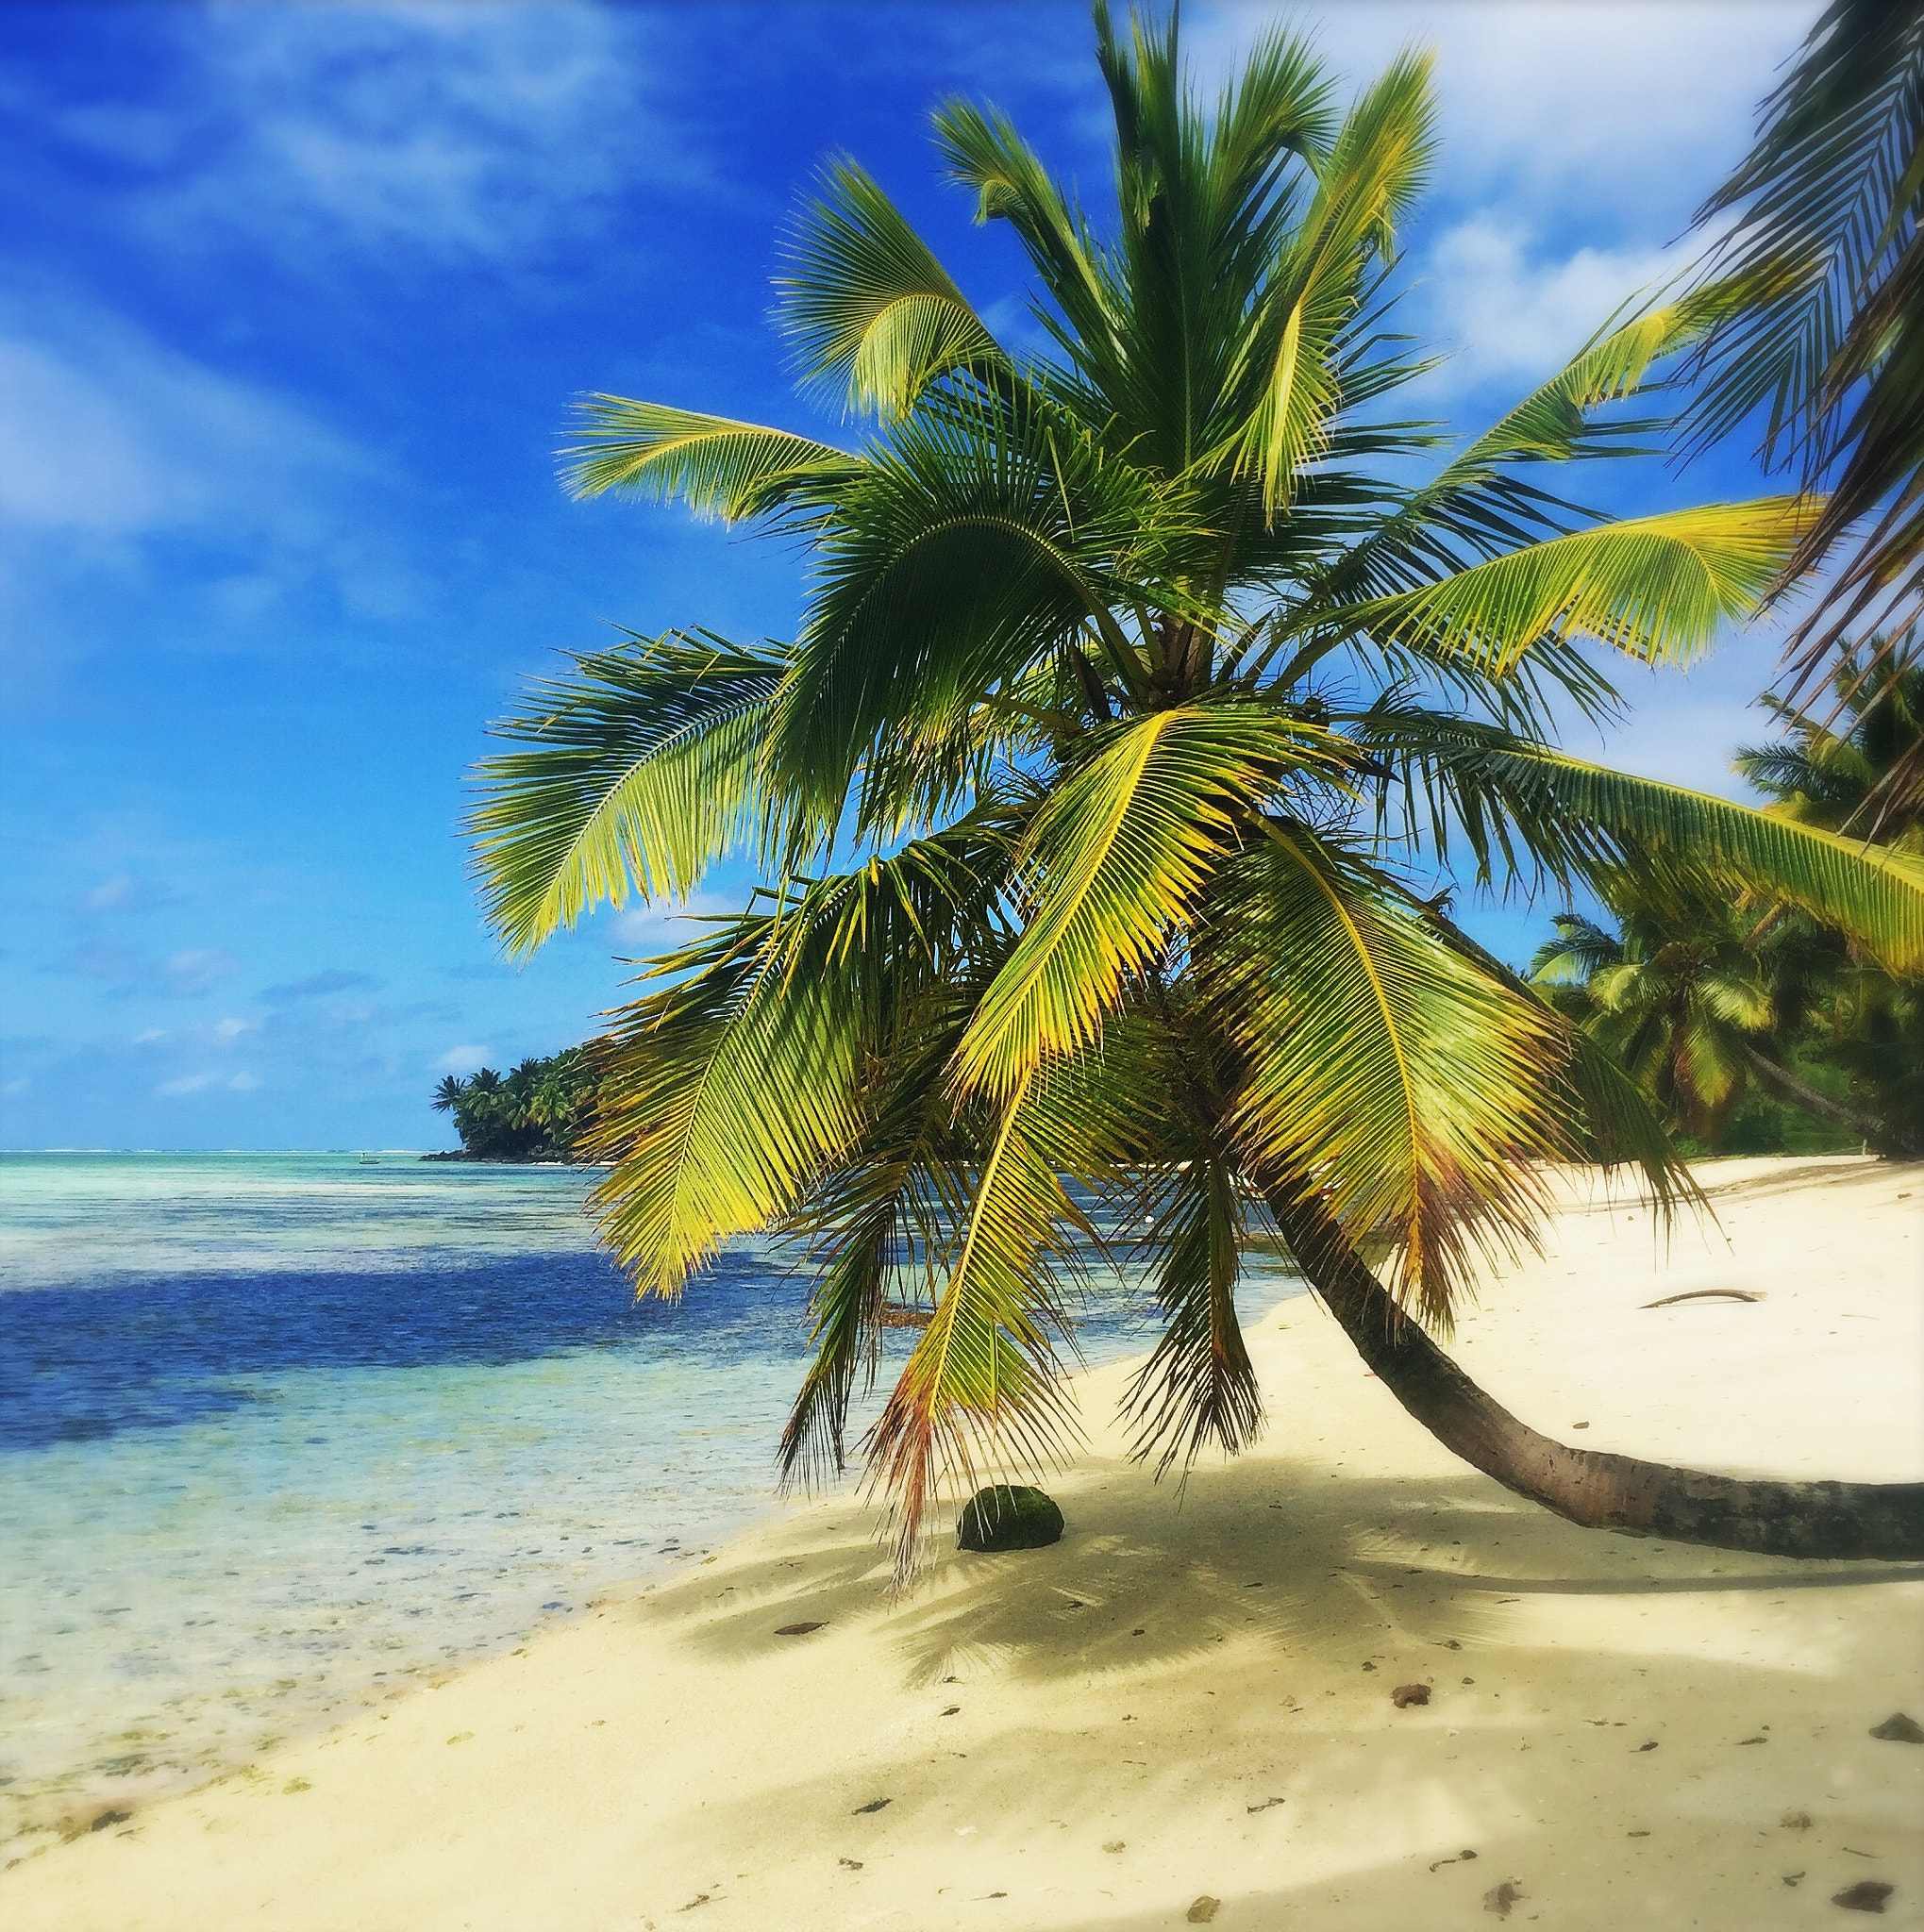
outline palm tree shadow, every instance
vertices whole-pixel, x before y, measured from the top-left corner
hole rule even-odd
[[[1047,1549],[992,1556],[941,1551],[911,1591],[894,1596],[876,1513],[845,1505],[817,1528],[805,1521],[776,1551],[750,1550],[654,1591],[640,1613],[679,1624],[681,1639],[722,1660],[758,1657],[793,1641],[794,1625],[867,1624],[898,1658],[907,1687],[995,1674],[1034,1681],[1089,1679],[1194,1661],[1230,1641],[1252,1641],[1282,1656],[1317,1653],[1434,1660],[1500,1641],[1510,1606],[1531,1597],[1787,1591],[1917,1579],[1924,1566],[1785,1562],[1581,1529],[1475,1475],[1421,1480],[1352,1476],[1302,1461],[1265,1457],[1192,1471],[1186,1484],[1158,1483],[1124,1460],[1088,1461],[1057,1489],[1069,1525],[1062,1541]]]

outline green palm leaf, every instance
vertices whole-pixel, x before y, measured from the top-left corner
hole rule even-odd
[[[839,382],[851,408],[874,412],[888,422],[906,414],[930,384],[960,370],[1012,379],[1011,361],[937,259],[871,176],[845,158],[829,168],[827,192],[807,210],[791,252],[788,272],[778,279],[783,325],[795,343],[804,380]]]
[[[560,451],[563,480],[579,498],[617,491],[661,503],[680,499],[696,514],[735,522],[765,513],[790,501],[817,502],[860,473],[862,459],[811,439],[728,419],[612,395],[594,394],[577,405],[577,439]]]
[[[811,1180],[847,1143],[856,1128],[855,1091],[866,1016],[844,974],[829,974],[817,957],[803,971],[773,917],[754,914],[728,923],[718,937],[657,963],[656,974],[686,974],[686,979],[621,1011],[607,1039],[599,1113],[587,1143],[588,1157],[610,1166],[593,1197],[605,1242],[643,1293],[673,1298],[727,1238],[759,1228],[797,1203]]]
[[[740,649],[708,634],[673,634],[575,659],[577,676],[536,685],[523,712],[495,725],[495,736],[534,747],[484,759],[476,772],[480,797],[466,818],[487,916],[513,952],[525,953],[605,902],[621,906],[632,889],[645,901],[688,896],[712,862],[751,832],[762,802],[757,754],[786,658]]]
[[[1507,742],[1459,724],[1438,728],[1434,740],[1438,765],[1450,765],[1470,786],[1489,786],[1486,802],[1501,798],[1539,825],[1561,820],[1568,836],[1563,855],[1593,876],[1613,869],[1659,874],[1688,884],[1711,879],[1790,903],[1847,934],[1893,973],[1916,974],[1924,969],[1924,864],[1913,857],[1704,794],[1591,765],[1548,748]],[[1592,833],[1604,835],[1603,845],[1586,842]]]
[[[1234,1307],[1246,1218],[1233,1162],[1208,1157],[1189,1159],[1159,1204],[1155,1293],[1168,1324],[1130,1383],[1125,1403],[1135,1425],[1132,1453],[1141,1459],[1154,1455],[1159,1477],[1179,1459],[1186,1465],[1212,1443],[1231,1455],[1255,1439],[1263,1424],[1263,1402]]]
[[[1057,1228],[1080,1221],[1033,1133],[1027,1080],[1008,1100],[979,1172],[968,1217],[934,1312],[866,1441],[871,1474],[895,1505],[897,1581],[912,1570],[928,1506],[945,1478],[971,1489],[1012,1457],[1031,1466],[1058,1459],[1073,1439],[1075,1422],[1060,1383],[1056,1339],[1067,1327],[1051,1284],[1046,1252]]]
[[[1413,913],[1397,911],[1364,868],[1324,848],[1301,829],[1272,823],[1269,843],[1246,857],[1206,943],[1213,995],[1250,1068],[1236,1117],[1247,1165],[1266,1185],[1319,1190],[1353,1239],[1374,1237],[1395,1242],[1394,1291],[1426,1320],[1446,1326],[1476,1257],[1528,1241],[1543,1203],[1531,1164],[1562,1151],[1557,1108],[1563,1055],[1553,1017],[1484,972]]]
[[[1331,735],[1256,705],[1190,706],[1155,713],[1117,730],[1103,750],[1061,785],[1035,819],[1023,858],[1032,909],[1022,938],[988,989],[956,1055],[956,1075],[962,1090],[1007,1094],[1045,1058],[1061,1057],[1093,1041],[1125,977],[1155,958],[1226,850],[1240,839],[1240,816],[1272,791],[1287,765],[1334,770],[1344,748]]]
[[[1560,535],[1469,567],[1429,586],[1352,605],[1341,614],[1346,628],[1368,630],[1381,641],[1445,658],[1464,659],[1486,675],[1502,676],[1541,639],[1584,635],[1645,662],[1688,662],[1708,646],[1721,624],[1748,615],[1791,550],[1810,512],[1799,498],[1774,498],[1670,511]]]

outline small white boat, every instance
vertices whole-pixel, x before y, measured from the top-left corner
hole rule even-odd
[[[365,1152],[360,1152],[358,1156],[358,1165],[381,1165],[379,1158]]]

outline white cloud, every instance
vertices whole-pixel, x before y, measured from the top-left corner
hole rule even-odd
[[[214,1036],[223,1042],[230,1042],[246,1034],[259,1029],[259,1022],[231,1016],[221,1019],[211,1029]]]
[[[317,536],[313,495],[367,476],[373,466],[358,450],[295,406],[258,387],[216,372],[102,312],[50,297],[31,305],[0,306],[0,523],[29,533],[63,532],[111,537],[142,536],[215,525],[228,537],[269,534],[293,542]],[[123,883],[111,879],[97,891],[109,892]]]
[[[694,923],[705,917],[737,913],[743,908],[746,890],[733,894],[700,891],[685,902],[630,906],[614,914],[611,924],[616,942],[641,958],[692,943],[702,936],[703,927]]]
[[[478,5],[242,7],[194,9],[177,42],[179,80],[164,109],[139,116],[88,107],[68,110],[61,132],[109,155],[147,185],[124,192],[136,215],[195,250],[227,233],[270,234],[293,256],[342,244],[433,257],[503,257],[581,225],[635,178],[694,177],[693,144],[686,130],[665,131],[648,99],[650,23],[636,11],[586,5]]]
[[[218,948],[191,948],[175,953],[162,961],[161,972],[169,991],[184,995],[205,992],[220,980],[232,976],[239,970],[239,963],[232,954]]]
[[[1431,312],[1435,340],[1454,352],[1443,376],[1447,387],[1470,387],[1494,378],[1536,379],[1553,373],[1630,297],[1652,288],[1676,273],[1679,265],[1661,251],[1612,251],[1584,246],[1564,259],[1531,260],[1526,236],[1521,229],[1481,215],[1446,231],[1429,252],[1423,297]]]
[[[477,1044],[463,1044],[451,1048],[434,1062],[434,1071],[461,1074],[470,1074],[486,1065],[490,1052],[485,1046]]]
[[[183,1097],[203,1091],[215,1084],[219,1076],[212,1073],[201,1073],[174,1078],[161,1083],[154,1090],[157,1095],[163,1097]]]
[[[1315,7],[1219,7],[1190,15],[1185,30],[1193,47],[1218,71],[1268,23],[1280,19],[1310,30],[1339,71],[1360,84],[1412,42],[1434,48],[1442,138],[1439,172],[1466,195],[1523,208],[1575,205],[1631,225],[1655,209],[1665,222],[1663,241],[1747,147],[1756,106],[1819,11],[1813,0],[1484,0],[1475,6],[1427,0],[1381,0],[1381,4]]]
[[[83,895],[80,903],[85,909],[92,911],[109,910],[123,908],[135,896],[138,882],[129,874],[122,874],[105,881]],[[0,346],[0,354],[4,354],[4,346]]]
[[[243,1071],[232,1075],[226,1083],[227,1090],[238,1092],[245,1092],[257,1090],[260,1083],[257,1076],[248,1072]]]
[[[25,1092],[30,1088],[31,1082],[28,1076],[22,1075],[10,1079],[0,1085],[0,1097],[16,1097]]]

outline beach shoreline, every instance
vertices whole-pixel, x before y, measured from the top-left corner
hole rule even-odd
[[[1270,1421],[1255,1451],[1158,1487],[1127,1459],[1112,1417],[1128,1362],[1078,1378],[1090,1446],[1051,1487],[1070,1525],[1054,1549],[1000,1557],[938,1554],[915,1592],[892,1604],[873,1514],[844,1496],[785,1507],[699,1562],[609,1591],[581,1618],[190,1794],[161,1801],[0,1873],[0,1913],[9,1927],[541,1927],[973,1925],[1133,1928],[1187,1924],[1207,1899],[1222,1926],[1479,1925],[1491,1913],[1564,1927],[1834,1923],[1833,1893],[1863,1878],[1893,1884],[1886,1920],[1924,1924],[1924,1749],[1868,1735],[1896,1709],[1924,1720],[1924,1566],[1786,1562],[1576,1530],[1457,1463],[1399,1410],[1313,1302],[1290,1300],[1250,1336]],[[1663,1261],[1648,1211],[1566,1175],[1544,1256],[1494,1274],[1452,1344],[1489,1392],[1554,1437],[1741,1474],[1924,1479],[1924,1170],[1842,1158],[1719,1161],[1701,1170],[1720,1224],[1681,1226]]]

